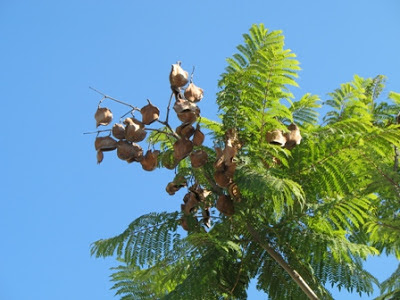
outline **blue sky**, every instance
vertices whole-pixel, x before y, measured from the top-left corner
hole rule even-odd
[[[94,259],[89,255],[90,244],[97,239],[110,237],[123,231],[130,222],[142,214],[154,211],[172,211],[180,208],[181,198],[168,196],[163,189],[173,176],[173,171],[161,170],[145,173],[138,164],[127,164],[115,158],[114,153],[106,153],[103,163],[97,166],[93,143],[94,136],[82,135],[83,132],[95,130],[94,112],[101,97],[87,87],[92,86],[114,97],[140,107],[149,99],[164,111],[169,97],[168,74],[172,63],[180,60],[188,71],[196,65],[195,82],[205,90],[205,97],[201,103],[202,115],[216,120],[215,95],[219,76],[226,66],[225,59],[235,53],[236,46],[253,23],[264,23],[268,29],[283,30],[287,47],[297,54],[302,68],[299,79],[300,88],[292,89],[297,98],[308,92],[319,95],[322,100],[341,83],[352,80],[354,73],[366,78],[380,74],[388,76],[384,98],[390,90],[400,91],[400,60],[398,56],[400,43],[400,2],[396,1],[274,1],[106,1],[96,0],[44,1],[23,1],[1,0],[0,6],[0,93],[5,127],[2,133],[0,167],[2,171],[0,213],[0,299],[10,300],[85,299],[115,299],[108,278],[114,259]],[[397,265],[395,258],[370,260],[368,269],[383,280]],[[110,102],[109,107],[120,116],[125,109]],[[337,299],[359,299],[356,295],[335,294]],[[263,299],[252,287],[248,299]]]

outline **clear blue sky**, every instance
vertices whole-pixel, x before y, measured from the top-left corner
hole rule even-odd
[[[284,30],[286,45],[297,54],[302,68],[299,80],[300,88],[292,90],[297,97],[309,91],[323,98],[341,83],[351,80],[354,74],[367,77],[383,74],[388,76],[386,95],[391,89],[400,93],[400,1],[371,1],[215,1],[112,1],[92,0],[46,1],[42,0],[26,1],[0,0],[0,91],[3,126],[0,151],[0,168],[2,172],[0,210],[0,300],[92,299],[101,300],[114,299],[108,277],[115,260],[95,259],[89,256],[90,242],[118,234],[133,220],[144,213],[179,209],[181,198],[168,196],[163,189],[173,175],[173,171],[157,170],[150,173],[141,170],[140,165],[128,164],[115,158],[115,153],[106,153],[103,163],[97,166],[92,137],[81,133],[95,129],[94,113],[100,97],[87,87],[92,86],[141,108],[148,98],[161,108],[165,108],[169,95],[168,74],[172,63],[180,59],[188,70],[196,66],[195,81],[206,91],[201,106],[203,116],[216,120],[215,96],[219,75],[226,65],[225,59],[234,53],[236,45],[242,42],[242,36],[253,23],[264,23],[267,28]],[[382,280],[395,268],[397,261],[393,258],[373,260],[367,267]],[[252,287],[248,299],[263,299]],[[360,299],[340,292],[335,299]],[[110,108],[118,115],[124,110],[111,102]]]

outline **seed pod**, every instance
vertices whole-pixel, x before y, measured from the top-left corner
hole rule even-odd
[[[228,177],[224,171],[216,171],[214,174],[214,179],[217,185],[224,188],[228,187],[228,186],[231,182],[232,178]]]
[[[227,216],[232,216],[234,213],[234,205],[232,200],[229,196],[225,195],[220,195],[216,203],[216,207],[219,211]]]
[[[205,137],[205,136],[200,130],[200,128],[198,124],[194,133],[193,140],[193,145],[196,146],[201,146],[203,144]]]
[[[296,124],[292,123],[288,126],[288,128],[290,131],[289,133],[285,133],[286,142],[284,146],[287,149],[292,150],[295,146],[300,144],[302,137],[300,133],[300,130]]]
[[[274,131],[267,132],[266,137],[267,142],[271,144],[282,146],[284,146],[286,142],[286,139],[281,130],[272,130]]]
[[[197,119],[199,115],[195,112],[190,110],[184,110],[184,111],[177,113],[178,118],[182,123],[189,124],[193,124]]]
[[[174,155],[175,159],[179,161],[189,155],[193,148],[193,146],[192,142],[186,139],[182,138],[175,142],[173,146],[174,150]]]
[[[182,176],[179,176],[179,175],[175,177],[173,181],[167,184],[166,190],[169,195],[174,195],[177,191],[183,187],[186,187],[187,185],[186,179]]]
[[[140,113],[141,111],[142,117],[142,123],[146,125],[149,125],[155,121],[158,120],[160,112],[160,110],[155,106],[153,106],[150,102],[149,104],[141,108]]]
[[[157,166],[157,159],[160,152],[161,151],[156,150],[154,151],[148,150],[146,153],[146,154],[140,162],[142,166],[143,169],[147,171],[153,171]]]
[[[106,137],[97,137],[95,140],[95,148],[96,150],[107,151],[111,151],[116,149],[117,147],[117,141],[113,139],[113,138],[109,136],[104,136]]]
[[[103,151],[99,150],[97,152],[97,164],[100,164],[103,160],[104,156]]]
[[[190,154],[190,158],[192,167],[197,168],[201,167],[207,163],[208,159],[208,153],[203,150],[196,150]]]
[[[183,123],[183,124],[177,127],[175,131],[180,137],[188,139],[193,135],[195,131],[194,127],[190,124]]]
[[[96,127],[103,125],[105,126],[109,124],[112,120],[113,116],[111,110],[110,110],[107,108],[102,108],[98,107],[97,111],[95,113]]]
[[[138,145],[127,141],[122,141],[122,140],[117,142],[117,157],[128,162],[140,161],[141,160],[143,156],[143,152],[142,148]]]
[[[180,112],[188,110],[191,111],[195,111],[195,113],[198,109],[198,107],[193,103],[187,100],[180,98],[178,98],[175,102],[173,108],[176,113],[180,113]]]
[[[195,212],[197,210],[197,206],[199,203],[199,202],[196,197],[196,195],[192,192],[190,192],[185,195],[183,200],[185,204],[184,203],[183,211],[185,215],[188,215]]]
[[[120,140],[125,138],[125,128],[122,124],[117,123],[113,125],[112,129],[112,133],[114,137]]]
[[[192,83],[190,83],[186,89],[184,93],[184,95],[186,99],[192,102],[197,102],[201,100],[203,98],[204,94],[203,90]]]
[[[236,163],[233,163],[228,166],[226,166],[224,170],[225,174],[228,178],[233,179],[234,175],[237,165]]]
[[[133,118],[128,118],[124,120],[124,124],[126,124],[125,131],[125,139],[131,142],[139,142],[144,140],[147,134],[147,133],[144,129],[144,124],[141,122]]]
[[[239,188],[236,183],[233,182],[229,184],[228,188],[228,192],[231,198],[238,202],[242,201],[241,200],[241,196]]]
[[[171,86],[172,87],[177,88],[182,87],[187,84],[188,80],[188,72],[182,69],[182,68],[179,63],[176,64],[172,64],[170,73],[169,78]]]
[[[196,184],[195,184],[189,188],[189,191],[193,192],[196,196],[197,200],[204,203],[206,202],[206,198],[211,194],[211,191],[203,189],[197,182]]]

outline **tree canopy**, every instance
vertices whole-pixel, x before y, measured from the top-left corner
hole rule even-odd
[[[118,157],[127,161],[141,163],[145,171],[160,168],[175,169],[175,177],[166,186],[170,196],[182,188],[187,190],[181,208],[174,212],[155,212],[144,215],[133,221],[121,235],[93,242],[91,253],[97,257],[116,256],[119,265],[113,269],[112,280],[117,294],[123,299],[246,299],[249,280],[256,279],[258,289],[264,291],[270,299],[333,299],[327,287],[331,285],[361,294],[371,294],[374,283],[381,288],[381,299],[393,299],[400,294],[400,266],[391,277],[381,283],[363,268],[363,261],[370,255],[385,253],[400,257],[400,177],[399,168],[400,128],[399,123],[400,93],[389,92],[387,100],[382,98],[386,78],[382,74],[370,79],[357,76],[328,94],[329,100],[322,102],[317,95],[308,93],[296,100],[290,89],[297,86],[296,79],[300,68],[295,54],[284,46],[284,37],[281,31],[270,31],[261,24],[252,26],[234,55],[227,59],[227,66],[218,83],[219,89],[216,100],[220,113],[220,121],[210,120],[201,116],[200,110],[203,91],[194,85],[193,78],[178,63],[173,65],[170,78],[172,92],[165,121],[160,121],[160,111],[149,102],[147,109],[130,106],[132,116],[110,130],[116,139],[100,140],[107,136],[95,138],[100,163],[103,151],[117,149]],[[175,130],[170,126],[169,113],[174,98],[173,109],[182,123]],[[138,144],[145,136],[154,149],[144,153]],[[156,129],[146,126],[154,122],[162,127]],[[134,112],[142,113],[142,121],[135,118]],[[99,106],[106,99],[117,100],[104,94]],[[116,133],[118,125],[123,133],[119,138]],[[204,132],[210,140],[203,143]],[[144,111],[151,111],[152,120]],[[109,119],[101,125],[111,124]],[[325,112],[321,119],[318,112]]]

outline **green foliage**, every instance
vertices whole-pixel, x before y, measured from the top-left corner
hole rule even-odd
[[[400,257],[400,185],[399,158],[396,151],[400,148],[400,130],[398,114],[400,110],[400,93],[389,92],[389,103],[380,99],[386,78],[381,75],[367,79],[357,76],[328,95],[323,123],[318,122],[319,97],[308,93],[295,101],[289,87],[295,87],[299,64],[294,53],[284,47],[284,38],[281,31],[270,31],[261,24],[252,26],[234,55],[227,60],[228,65],[219,82],[220,89],[216,101],[220,109],[222,123],[203,118],[199,121],[217,146],[224,144],[226,130],[235,129],[238,133],[241,146],[233,161],[237,164],[234,179],[241,193],[240,202],[235,202],[235,214],[230,217],[213,214],[211,227],[207,232],[196,220],[196,212],[187,217],[190,231],[181,235],[178,227],[183,213],[151,213],[134,220],[123,233],[112,238],[97,241],[92,246],[91,254],[97,257],[116,256],[122,265],[113,269],[113,287],[123,299],[247,299],[246,290],[251,279],[257,279],[257,288],[267,293],[270,299],[306,299],[307,297],[278,260],[272,256],[248,228],[251,224],[265,243],[269,245],[290,268],[297,271],[320,299],[333,299],[326,286],[335,286],[361,295],[373,293],[373,284],[379,284],[375,278],[363,269],[363,261],[369,256],[385,252]],[[209,162],[202,168],[192,168],[189,159],[182,160],[177,167],[177,176],[182,176],[213,192],[207,200],[213,207],[219,194],[228,192],[212,183],[217,155],[212,147],[200,146],[209,156]],[[291,150],[266,142],[266,133],[277,128],[288,133],[287,126],[293,122],[300,127],[302,143]],[[173,137],[154,131],[149,138],[149,143],[161,147],[160,167],[167,166],[172,157]],[[396,299],[400,289],[400,267],[393,275],[381,284],[382,299]]]

